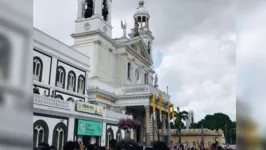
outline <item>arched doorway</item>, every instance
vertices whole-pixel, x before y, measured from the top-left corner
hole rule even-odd
[[[138,127],[136,129],[136,134],[135,132],[136,137],[136,141],[138,142],[142,142],[142,138],[143,134],[142,136],[142,129],[143,131],[142,126],[142,122],[144,122],[143,118],[139,116],[139,118],[138,116],[135,120],[137,121],[138,125]]]
[[[112,128],[111,127],[107,129],[106,134],[106,145],[109,149],[109,141],[114,138],[114,134]]]
[[[116,140],[117,142],[121,141],[122,137],[121,133],[121,129],[118,129],[117,133],[116,134]]]
[[[33,145],[35,149],[37,147],[39,143],[44,142],[48,143],[49,130],[48,126],[46,122],[42,120],[38,120],[34,123],[33,128]]]
[[[56,147],[57,150],[63,150],[64,143],[68,142],[67,141],[67,127],[64,123],[60,122],[61,123],[58,123],[55,127],[53,131],[53,140],[52,144]]]

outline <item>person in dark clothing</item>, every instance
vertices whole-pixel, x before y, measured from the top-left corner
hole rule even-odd
[[[48,144],[44,142],[40,143],[39,142],[37,149],[38,150],[50,150],[49,144]]]
[[[154,143],[156,144],[153,145],[153,150],[168,150],[168,149],[167,145],[163,142],[162,141],[158,141]]]
[[[115,139],[111,139],[109,142],[109,150],[115,150],[116,148],[116,140]]]
[[[99,150],[99,146],[96,142],[94,145],[94,150]]]
[[[34,86],[33,91],[34,94],[40,94],[39,89],[37,86]]]
[[[116,146],[116,150],[141,150],[140,146],[138,146],[138,144],[132,140],[123,140],[119,142],[118,142]]]
[[[56,147],[52,145],[50,146],[50,150],[56,150]]]
[[[94,147],[94,145],[90,144],[87,146],[87,150],[95,150]]]
[[[64,146],[63,150],[80,150],[80,146],[79,143],[74,141],[75,142],[71,141],[68,141]]]

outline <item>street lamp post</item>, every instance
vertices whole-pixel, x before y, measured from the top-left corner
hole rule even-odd
[[[230,139],[229,137],[230,141],[229,143],[232,144],[232,136],[231,138],[232,131],[235,131],[236,129],[237,128],[233,128],[231,129],[225,134],[229,135]],[[229,133],[231,134],[228,134]],[[226,141],[226,143],[227,143],[227,142]]]

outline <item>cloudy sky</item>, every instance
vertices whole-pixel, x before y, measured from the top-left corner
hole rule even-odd
[[[236,120],[236,73],[235,69],[236,63],[236,50],[235,41],[236,37],[235,22],[235,7],[234,0],[210,0],[206,1],[192,0],[146,0],[145,4],[151,16],[150,23],[150,27],[155,39],[153,47],[154,58],[154,68],[158,74],[159,82],[159,88],[164,91],[169,87],[169,92],[172,102],[183,110],[194,110],[196,121],[200,120],[207,114],[212,114],[216,112],[221,112],[229,115],[232,120]],[[34,26],[67,44],[72,45],[74,40],[69,36],[74,30],[74,21],[77,15],[77,0],[34,0]],[[128,24],[128,30],[133,27],[133,15],[138,5],[138,0],[113,0],[112,11],[113,38],[122,36],[122,32],[120,25],[120,20],[126,20]]]

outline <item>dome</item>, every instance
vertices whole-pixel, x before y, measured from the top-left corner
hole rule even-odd
[[[139,3],[139,7],[138,7],[136,12],[135,12],[133,17],[135,18],[139,16],[145,16],[149,18],[150,16],[148,10],[144,7],[144,3],[145,4],[143,0],[140,0]]]

